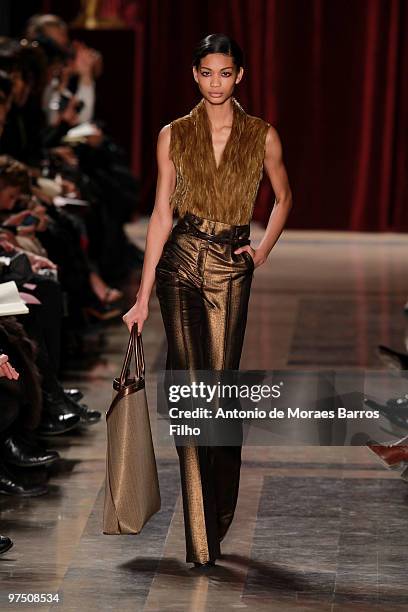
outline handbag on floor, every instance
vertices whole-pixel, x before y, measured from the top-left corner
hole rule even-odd
[[[103,533],[108,535],[117,534],[138,534],[152,515],[159,511],[161,504],[158,476],[151,431],[145,386],[145,366],[142,339],[134,325],[130,334],[127,350],[120,377],[113,380],[113,399],[106,413],[107,433],[106,468],[105,493],[103,519]],[[130,366],[133,355],[135,359],[135,375],[130,378]]]

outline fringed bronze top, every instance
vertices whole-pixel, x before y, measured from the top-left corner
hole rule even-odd
[[[247,114],[236,99],[232,96],[233,120],[231,131],[217,168],[212,141],[211,126],[203,99],[192,109],[190,113],[171,122],[170,157],[175,165],[177,178],[176,187],[170,198],[170,204],[182,217],[187,211],[205,218],[230,224],[241,225],[249,223],[252,217],[254,204],[263,172],[266,133],[271,124],[260,118]]]

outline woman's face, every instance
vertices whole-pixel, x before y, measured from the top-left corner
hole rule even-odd
[[[211,53],[201,59],[200,65],[198,69],[193,66],[193,74],[201,93],[206,100],[214,104],[221,104],[230,97],[233,93],[235,85],[242,79],[243,73],[243,67],[238,72],[234,64],[232,57],[219,53]]]

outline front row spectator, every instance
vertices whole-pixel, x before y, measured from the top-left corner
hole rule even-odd
[[[122,315],[124,292],[114,285],[124,282],[143,265],[144,253],[130,242],[125,233],[125,224],[133,219],[138,205],[139,182],[131,173],[125,153],[105,132],[105,125],[95,118],[95,81],[102,70],[102,57],[79,41],[70,41],[67,25],[55,15],[37,16],[30,20],[23,40],[0,36],[0,284],[13,280],[28,309],[28,314],[11,316],[6,308],[0,316],[0,494],[19,498],[45,495],[48,491],[46,468],[60,461],[59,453],[48,448],[42,441],[100,421],[101,411],[88,409],[80,390],[63,388],[64,359],[72,355],[73,367],[81,367],[80,359],[84,354],[95,359],[95,338],[100,348],[105,323]],[[75,128],[85,121],[91,123],[86,138],[75,139]],[[0,535],[0,555],[14,546],[9,537]]]

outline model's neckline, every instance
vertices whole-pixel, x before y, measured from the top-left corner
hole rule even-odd
[[[206,127],[211,154],[212,161],[216,172],[218,172],[224,162],[232,141],[233,136],[236,130],[237,118],[237,103],[234,97],[232,97],[231,101],[233,113],[233,119],[231,128],[230,133],[222,151],[220,157],[218,165],[217,164],[213,140],[212,136],[211,123],[206,107],[204,97],[201,101],[202,112],[204,116],[204,122]]]

